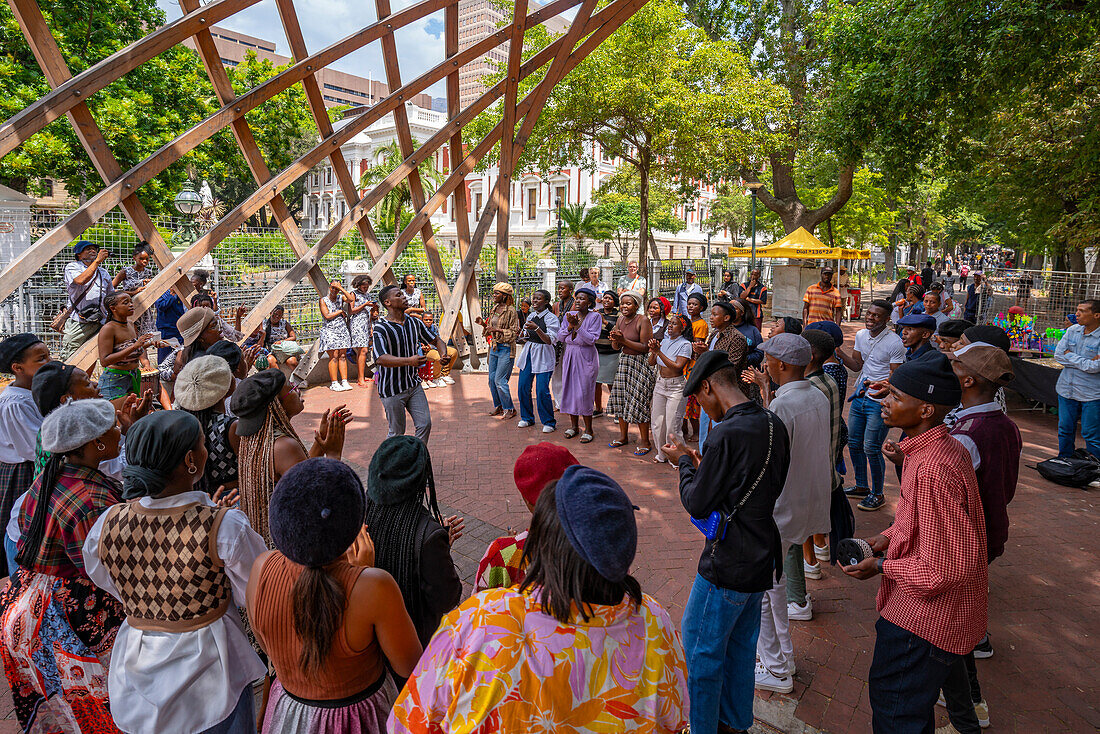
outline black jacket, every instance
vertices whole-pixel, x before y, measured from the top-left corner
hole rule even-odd
[[[717,586],[745,593],[761,592],[771,588],[780,575],[784,556],[778,529],[773,518],[774,505],[782,490],[790,462],[789,438],[785,426],[777,416],[749,401],[730,409],[710,431],[702,453],[702,460],[698,468],[693,467],[689,457],[682,457],[679,462],[681,500],[684,507],[696,519],[705,519],[714,509],[729,513],[755,482],[763,469],[763,477],[748,500],[729,524],[724,538],[714,541],[706,540],[698,568],[699,574]],[[773,425],[771,460],[765,464],[768,453],[769,419]]]
[[[417,557],[420,575],[421,613],[412,618],[421,644],[426,646],[439,626],[442,617],[455,608],[461,599],[462,587],[451,556],[447,529],[441,526],[425,509],[420,518],[417,529]]]

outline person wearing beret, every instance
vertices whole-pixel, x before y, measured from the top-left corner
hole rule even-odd
[[[238,454],[241,438],[236,431],[237,417],[226,412],[226,398],[231,392],[235,379],[228,360],[211,352],[188,362],[179,375],[175,389],[176,407],[196,417],[202,427],[208,456],[202,476],[195,482],[195,489],[214,496],[219,489],[224,491],[236,489],[239,482],[239,469]],[[221,341],[215,344],[210,351],[221,351],[223,344],[238,350],[234,343]]]
[[[44,365],[50,361],[50,350],[36,335],[24,332],[0,341],[0,373],[13,374],[14,380],[0,392],[0,521],[6,521],[17,498],[27,491],[35,476],[34,467],[36,436],[44,418],[33,401],[31,389],[34,375]],[[1,569],[11,566],[4,552],[0,552]]]
[[[123,502],[108,509],[94,522],[83,544],[82,553],[87,574],[97,586],[119,600],[126,614],[112,649],[108,685],[114,722],[123,732],[156,732],[247,734],[254,732],[252,681],[264,676],[265,668],[240,625],[237,609],[244,607],[247,582],[254,560],[267,549],[261,537],[251,528],[244,514],[225,503],[216,503],[195,484],[202,479],[208,456],[202,424],[192,415],[181,410],[157,411],[137,421],[128,432],[128,463],[123,474]]]
[[[511,732],[680,732],[687,724],[688,693],[683,651],[668,613],[628,574],[637,549],[637,529],[632,502],[615,480],[594,469],[574,464],[544,488],[535,503],[525,554],[528,564],[523,584],[479,592],[445,617],[398,698],[388,723],[390,733],[460,731]]]
[[[280,480],[271,498],[270,523],[275,549],[258,557],[253,566],[248,585],[248,615],[257,638],[277,671],[263,716],[264,734],[327,734],[339,732],[381,734],[400,686],[393,677],[407,678],[423,650],[392,574],[374,565],[372,540],[364,524],[365,502],[363,483],[350,467],[332,459],[311,458],[289,470]]]
[[[904,734],[931,731],[935,725],[934,709],[940,689],[968,686],[962,659],[984,637],[987,621],[987,536],[981,498],[971,456],[964,445],[951,436],[942,419],[961,399],[960,382],[942,357],[910,361],[897,368],[890,377],[881,412],[888,427],[900,427],[907,437],[899,443],[887,442],[882,450],[894,462],[903,458],[901,488],[893,523],[879,535],[865,539],[874,554],[842,570],[857,580],[882,575],[876,603],[880,617],[876,624],[876,642],[868,680],[873,732],[877,734]],[[964,705],[959,712],[969,720],[963,732],[978,732],[974,708]]]
[[[80,240],[73,245],[73,260],[65,265],[63,275],[68,303],[72,308],[68,318],[65,322],[60,349],[60,360],[66,361],[86,342],[96,335],[108,316],[103,300],[115,291],[110,273],[102,266],[111,253],[87,240]]]
[[[124,616],[120,603],[89,580],[81,549],[91,527],[103,512],[122,501],[121,485],[100,471],[100,463],[118,456],[121,435],[114,405],[100,398],[72,401],[47,414],[41,428],[43,448],[52,454],[22,502],[19,520],[21,535],[16,559],[21,569],[0,594],[0,644],[4,648],[3,662],[16,714],[23,731],[56,731],[58,722],[67,722],[68,732],[116,731],[109,702],[107,660]],[[69,671],[78,659],[80,675],[58,675],[58,671]]]
[[[161,386],[161,403],[167,409],[171,408],[175,380],[185,364],[196,352],[200,354],[215,343],[223,338],[218,322],[218,316],[212,309],[204,307],[188,309],[176,324],[181,334],[181,346],[172,351],[158,366]]]
[[[513,473],[515,484],[528,511],[532,513],[539,494],[546,485],[559,479],[567,467],[580,464],[567,449],[548,442],[541,443],[526,447],[516,461]],[[476,591],[499,587],[509,587],[522,582],[524,576],[523,553],[529,530],[525,529],[518,534],[504,536],[492,541],[478,565],[475,586]]]
[[[692,732],[747,731],[753,724],[754,672],[763,595],[781,575],[784,554],[772,511],[783,487],[791,458],[786,427],[778,417],[747,398],[740,385],[740,375],[726,353],[715,350],[702,355],[683,391],[693,393],[709,415],[720,416],[700,452],[687,448],[681,440],[669,441],[661,449],[678,467],[680,499],[686,511],[696,520],[720,519],[716,534],[706,537],[681,625],[688,668]]]
[[[426,644],[444,616],[458,605],[463,591],[450,551],[451,545],[463,535],[464,522],[457,516],[443,517],[437,503],[434,475],[427,446],[419,439],[409,436],[395,436],[384,440],[373,456],[368,470],[366,520],[376,551],[375,566],[389,572],[397,582],[421,643]]]

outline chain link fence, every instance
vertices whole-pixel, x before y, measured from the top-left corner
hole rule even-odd
[[[1100,298],[1100,277],[1088,273],[1013,269],[986,271],[978,314],[978,323],[997,323],[1008,318],[1010,309],[1017,306],[1022,309],[1024,314],[1032,319],[1033,331],[1037,336],[1046,337],[1048,329],[1064,329],[1067,315],[1075,312],[1077,304],[1083,300]],[[965,299],[965,292],[960,296]]]

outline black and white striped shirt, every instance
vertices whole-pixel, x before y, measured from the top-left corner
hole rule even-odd
[[[373,346],[375,358],[384,354],[406,358],[421,354],[421,343],[433,344],[436,340],[422,321],[414,316],[406,315],[403,323],[391,321],[385,317],[375,323],[373,334]],[[375,379],[380,398],[388,398],[412,389],[420,382],[416,366],[385,367],[375,365]]]

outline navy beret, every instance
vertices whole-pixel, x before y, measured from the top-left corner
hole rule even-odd
[[[936,319],[931,315],[911,313],[895,322],[900,326],[908,326],[920,328],[925,328],[935,332],[937,325]]]
[[[275,547],[294,563],[314,567],[324,566],[342,556],[356,539],[363,525],[365,514],[365,497],[361,480],[351,468],[337,460],[325,458],[310,458],[294,466],[281,477],[272,494],[268,510],[271,537]]]
[[[621,487],[605,473],[581,465],[575,465],[567,468],[557,483],[555,491],[555,502],[562,527],[568,540],[581,558],[595,568],[600,575],[613,582],[621,582],[627,576],[637,548],[637,530],[633,505]]]
[[[246,378],[239,383],[231,398],[230,409],[238,419],[237,432],[239,436],[250,436],[259,432],[265,421],[268,407],[278,397],[286,382],[286,378],[280,369],[267,369]]]

